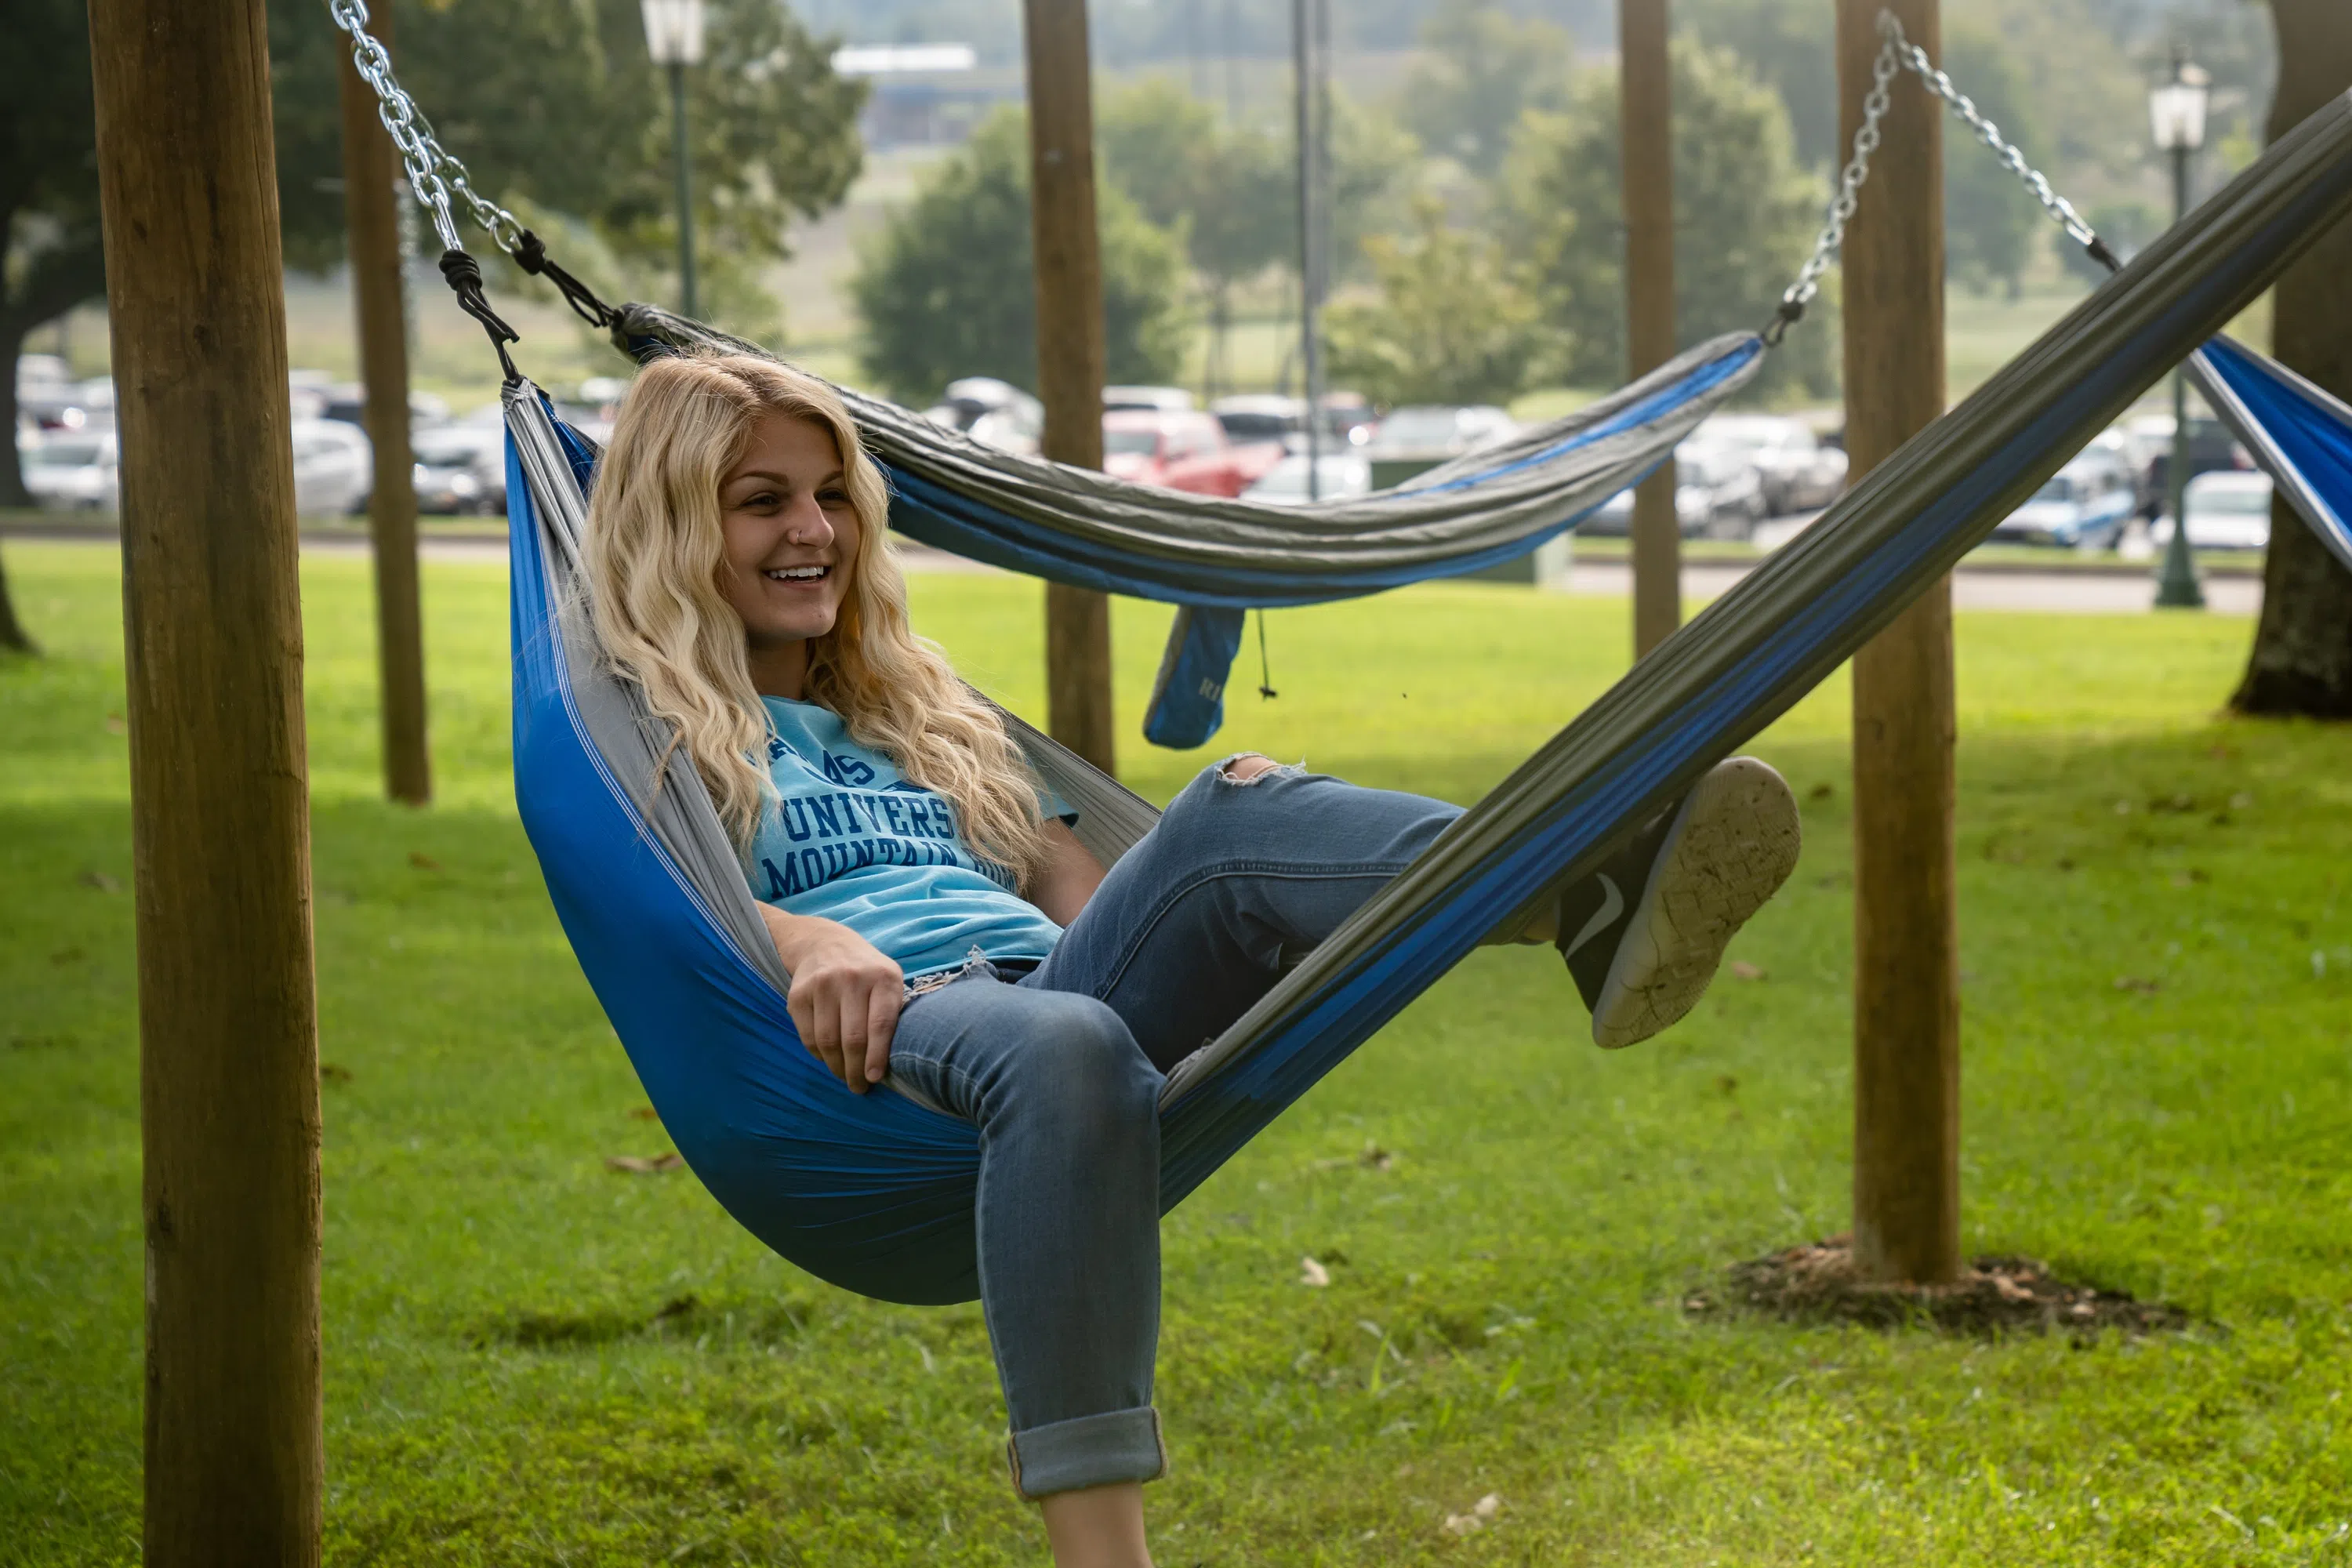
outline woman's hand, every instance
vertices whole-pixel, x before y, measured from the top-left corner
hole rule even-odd
[[[795,916],[761,902],[758,907],[792,983],[787,998],[789,1013],[805,1046],[856,1093],[882,1079],[887,1069],[892,1037],[905,996],[900,967],[844,924],[814,917]]]

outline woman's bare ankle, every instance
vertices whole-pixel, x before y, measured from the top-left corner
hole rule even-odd
[[[1055,1493],[1042,1500],[1041,1508],[1056,1568],[1152,1568],[1146,1542],[1140,1483],[1125,1482]]]

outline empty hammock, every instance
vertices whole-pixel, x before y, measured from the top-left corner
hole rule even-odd
[[[1147,740],[1178,749],[1203,744],[1221,724],[1223,685],[1240,643],[1244,609],[1297,605],[1366,595],[1420,581],[1469,573],[1521,555],[1575,526],[1612,496],[1650,474],[1714,407],[1752,380],[1768,348],[1759,333],[1729,333],[1706,342],[1595,404],[1434,468],[1396,488],[1353,499],[1304,507],[1191,494],[1128,483],[1096,471],[994,449],[884,400],[836,387],[889,483],[892,529],[961,556],[1073,585],[1180,605],[1144,723]],[[768,357],[764,350],[653,306],[621,306],[611,329],[614,343],[639,359],[671,352],[723,350]]]
[[[1960,405],[1874,468],[1819,521],[1656,650],[1475,806],[1232,1027],[1171,1073],[1162,1098],[1162,1205],[1177,1204],[1265,1124],[1493,931],[1594,867],[1626,825],[1656,811],[1822,680],[2137,396],[2258,295],[2312,238],[2352,207],[2352,100],[2337,100],[2289,133]],[[785,1006],[786,982],[732,848],[691,765],[671,754],[629,687],[613,678],[578,607],[579,538],[594,451],[552,420],[537,390],[517,381],[507,392],[514,660],[514,762],[519,805],[567,936],[680,1153],[729,1212],[772,1248],[816,1276],[885,1300],[938,1300],[904,1285],[898,1258],[951,1249],[970,1258],[978,1150],[972,1127],[896,1092],[851,1093],[798,1043]],[[1150,827],[1151,807],[1017,721],[1012,727],[1045,781],[1079,811],[1078,837],[1108,862]],[[2225,348],[2211,362],[2250,411],[2273,395],[2305,408],[2288,455],[2341,511],[2351,428],[2288,383],[2232,362]],[[934,464],[929,504],[975,528],[1001,500],[976,479],[964,490]],[[915,459],[877,437],[877,447],[906,486]],[[1023,473],[950,444],[941,449],[998,475]],[[1135,514],[1138,491],[1104,492]]]

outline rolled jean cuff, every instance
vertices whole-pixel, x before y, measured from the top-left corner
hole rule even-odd
[[[1157,1408],[1150,1405],[1052,1423],[1013,1434],[1008,1443],[1008,1460],[1013,1484],[1024,1497],[1033,1499],[1095,1486],[1154,1480],[1167,1474],[1168,1464]]]

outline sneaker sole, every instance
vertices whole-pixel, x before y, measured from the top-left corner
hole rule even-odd
[[[1620,1048],[1640,1042],[1672,1026],[1688,1013],[1709,985],[1731,937],[1775,893],[1797,865],[1802,832],[1794,796],[1776,771],[1757,759],[1738,756],[1719,764],[1704,776],[1683,804],[1612,964],[1592,1014],[1592,1037],[1603,1048]]]

